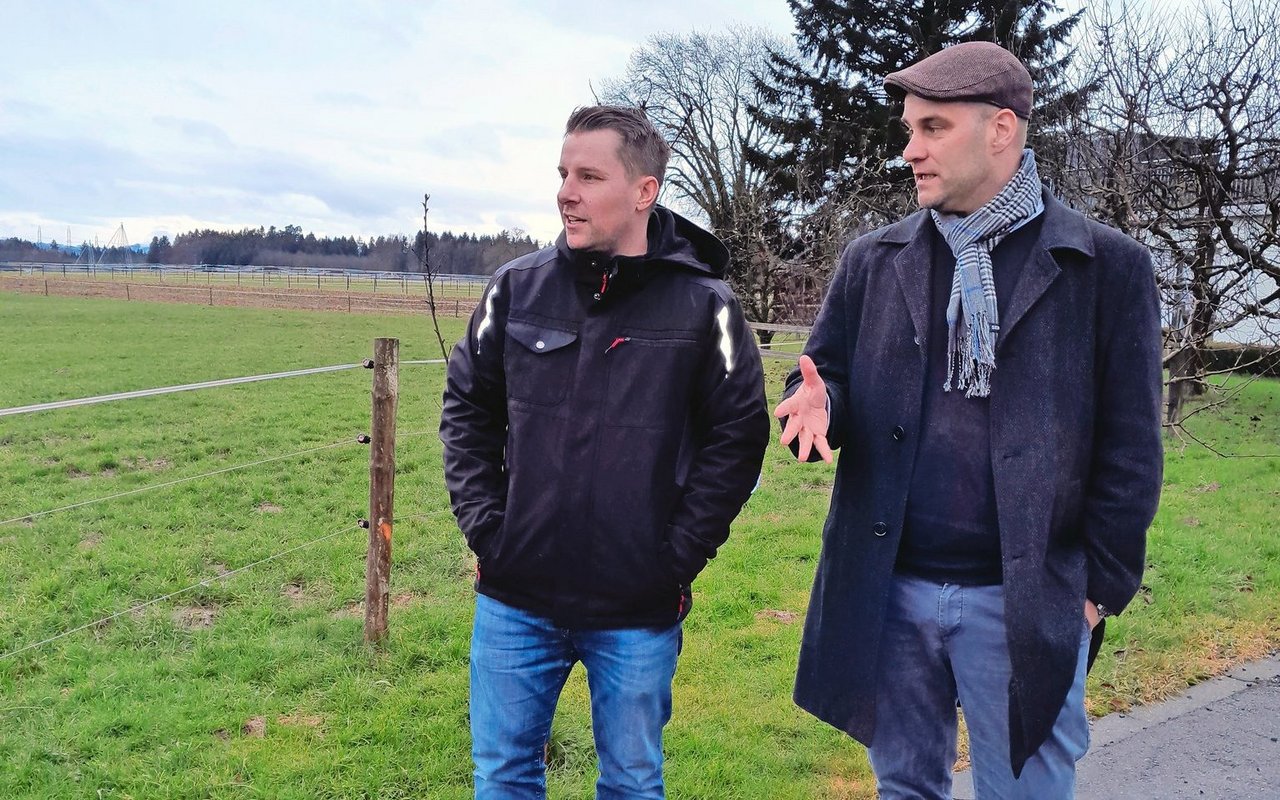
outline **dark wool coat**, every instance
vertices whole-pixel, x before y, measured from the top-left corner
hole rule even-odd
[[[1046,738],[1073,683],[1085,597],[1118,612],[1135,596],[1144,567],[1146,532],[1156,510],[1162,475],[1160,314],[1150,255],[1140,244],[1065,207],[1046,193],[1043,227],[1002,314],[990,404],[990,448],[997,505],[1012,673],[1010,692],[1011,749],[1015,775]],[[795,699],[802,708],[869,745],[876,721],[875,687],[887,594],[900,539],[915,460],[928,351],[932,222],[924,211],[853,241],[844,252],[806,348],[827,385],[831,408],[830,444],[841,452],[799,659]],[[798,371],[788,380],[788,394],[800,383]]]

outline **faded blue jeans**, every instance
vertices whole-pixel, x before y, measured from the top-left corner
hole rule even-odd
[[[957,700],[961,703],[969,735],[969,751],[977,800],[1068,800],[1074,796],[1075,763],[1088,750],[1089,734],[1084,704],[1088,627],[1081,607],[1081,641],[1075,679],[1048,739],[1026,763],[1019,779],[1014,780],[1010,762],[1008,691],[1011,671],[1004,620],[1003,587],[942,584],[909,576],[894,575],[887,612],[877,689],[877,720],[869,753],[881,800],[945,800],[951,797],[952,769],[956,756]]]
[[[470,714],[476,800],[540,800],[545,797],[544,747],[549,738],[558,697],[574,663],[581,660],[587,672],[593,731],[600,771],[596,789],[599,800],[658,800],[664,799],[662,732],[671,715],[671,688],[682,639],[681,624],[660,628],[600,630],[559,628],[547,619],[501,603],[484,595],[477,595],[470,659]]]

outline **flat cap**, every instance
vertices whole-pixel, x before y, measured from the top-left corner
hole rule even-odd
[[[1011,52],[993,42],[967,42],[945,48],[902,70],[889,74],[884,80],[885,91],[895,100],[900,100],[908,93],[930,100],[944,102],[960,101],[981,102],[1012,110],[1019,118],[1030,119],[1033,95],[1032,80],[1025,66]]]

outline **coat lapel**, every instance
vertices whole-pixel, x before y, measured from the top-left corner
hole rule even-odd
[[[1017,325],[1051,285],[1061,271],[1052,255],[1042,246],[1038,244],[1033,250],[1033,257],[1023,268],[1017,279],[1008,307],[1001,315],[1002,319],[997,345],[997,353]]]
[[[930,227],[924,223],[925,216],[921,214],[911,217],[894,227],[894,235],[884,237],[887,241],[905,242],[906,246],[895,256],[894,264],[898,282],[908,308],[922,358],[927,358],[929,325],[930,279],[932,260]]]
[[[1078,251],[1089,257],[1093,257],[1093,245],[1083,215],[1066,207],[1045,189],[1043,193],[1044,205],[1044,218],[1038,242],[1032,251],[1033,255],[1020,274],[1007,307],[1001,310],[1001,329],[997,345],[997,354],[1017,325],[1036,304],[1062,271],[1051,251],[1058,249],[1070,249]]]

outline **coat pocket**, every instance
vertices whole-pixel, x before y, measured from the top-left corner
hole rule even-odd
[[[609,424],[626,427],[667,428],[683,426],[689,413],[693,388],[698,377],[701,347],[691,334],[683,331],[667,335],[647,331],[643,332],[626,332],[625,343],[609,351]]]
[[[508,345],[505,349],[504,361],[508,399],[539,405],[554,405],[563,401],[574,378],[578,353],[577,332],[514,319],[508,321],[507,330]]]

